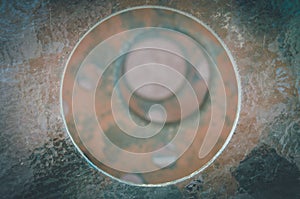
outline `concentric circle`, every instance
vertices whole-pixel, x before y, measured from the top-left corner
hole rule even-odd
[[[64,73],[61,89],[61,101],[63,118],[72,141],[84,157],[96,168],[110,177],[129,184],[144,186],[160,186],[175,183],[192,176],[206,168],[222,151],[229,141],[237,123],[240,105],[240,89],[238,77],[235,65],[231,55],[223,43],[212,30],[195,18],[179,11],[163,7],[147,6],[128,9],[117,13],[101,21],[85,34],[75,47],[67,63]]]

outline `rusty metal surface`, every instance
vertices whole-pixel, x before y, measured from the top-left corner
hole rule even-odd
[[[1,113],[1,158],[0,162],[1,172],[1,197],[8,198],[118,198],[122,197],[131,198],[197,197],[214,198],[246,198],[257,197],[283,198],[284,190],[294,186],[299,187],[299,94],[299,11],[298,1],[199,1],[45,1],[3,1],[0,5],[1,21],[0,31],[1,82],[0,87]],[[171,186],[160,188],[142,188],[125,185],[102,175],[86,163],[75,149],[64,128],[59,105],[59,91],[62,73],[68,57],[77,42],[95,23],[111,14],[129,7],[148,4],[166,6],[187,12],[209,25],[219,36],[228,47],[236,61],[241,79],[242,89],[242,105],[239,123],[229,145],[218,159],[202,173],[193,179]],[[299,190],[290,188],[290,198],[298,198]],[[264,190],[258,188],[262,182],[256,179],[263,179]],[[288,184],[286,176],[294,177]],[[289,168],[283,171],[275,168],[282,168]],[[266,184],[276,185],[269,188]]]

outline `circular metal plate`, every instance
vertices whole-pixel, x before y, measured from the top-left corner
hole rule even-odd
[[[133,8],[119,12],[101,21],[85,34],[75,47],[66,65],[61,90],[61,100],[63,116],[69,134],[75,145],[84,157],[96,168],[113,178],[130,184],[146,186],[160,186],[178,182],[194,175],[208,166],[221,152],[229,141],[236,125],[240,106],[240,88],[235,65],[231,55],[223,43],[212,30],[198,20],[182,12],[168,8],[148,6]]]

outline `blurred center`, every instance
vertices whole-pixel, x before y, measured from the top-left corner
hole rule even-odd
[[[162,38],[151,38],[147,38],[140,42],[135,43],[131,48],[135,50],[131,53],[129,53],[124,64],[124,73],[126,76],[126,80],[129,87],[135,94],[146,100],[161,101],[171,96],[182,87],[187,70],[186,61],[179,56],[173,53],[181,50],[175,43]],[[147,47],[148,46],[155,46],[155,48]],[[131,73],[126,74],[129,70]]]

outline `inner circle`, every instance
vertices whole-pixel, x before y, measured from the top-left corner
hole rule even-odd
[[[170,90],[178,91],[183,84],[187,71],[187,66],[186,61],[179,56],[176,56],[173,52],[180,52],[181,50],[179,46],[175,43],[163,38],[155,38],[152,37],[144,39],[140,42],[135,43],[132,47],[132,49],[139,49],[127,55],[124,65],[124,73],[129,71],[140,65],[146,64],[150,67],[146,67],[142,70],[139,70],[126,76],[127,83],[131,90],[136,90],[135,94],[136,94],[145,99],[152,100],[163,100],[173,95],[173,94]],[[139,89],[135,87],[145,81],[148,82],[153,82],[153,84],[149,84]],[[156,46],[156,49],[152,48],[144,48],[151,45]],[[162,64],[170,68],[169,70],[165,67],[163,68],[159,66]],[[175,70],[179,73],[171,72]],[[183,74],[178,76],[178,73]],[[158,85],[160,84],[165,86]]]

